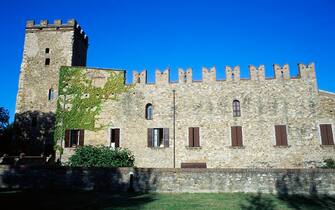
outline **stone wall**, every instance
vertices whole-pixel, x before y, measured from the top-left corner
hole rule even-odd
[[[56,167],[30,167],[12,168],[8,166],[0,166],[0,188],[25,189],[71,190],[93,190],[124,191],[133,190],[137,192],[189,192],[193,193],[200,192],[240,192],[284,194],[335,194],[335,170],[331,169],[161,169],[139,168],[78,168]]]
[[[265,78],[265,67],[249,67],[251,78],[247,79],[240,78],[240,67],[226,67],[226,80],[216,80],[216,68],[204,68],[202,72],[203,81],[192,81],[192,68],[185,71],[179,69],[179,81],[175,83],[169,81],[169,69],[162,72],[156,71],[156,83],[150,85],[146,80],[146,71],[139,73],[133,72],[134,86],[133,90],[120,96],[118,101],[105,100],[100,114],[96,118],[96,128],[103,128],[99,130],[85,132],[85,144],[102,145],[109,145],[110,137],[110,128],[121,128],[120,146],[129,149],[135,154],[137,167],[158,167],[169,168],[173,167],[173,108],[173,89],[175,93],[175,141],[176,167],[180,167],[181,163],[206,163],[209,168],[304,168],[315,167],[321,164],[324,159],[331,158],[335,159],[335,146],[321,146],[319,123],[329,123],[333,125],[333,134],[335,120],[334,115],[335,109],[334,105],[335,95],[331,93],[327,94],[318,90],[315,75],[314,64],[307,65],[299,64],[299,75],[293,78],[289,73],[289,66],[274,65],[275,78]],[[147,146],[147,135],[148,128],[169,128],[169,147],[151,148]],[[287,125],[288,146],[276,146],[274,125]],[[188,147],[188,127],[200,127],[200,147],[196,148]],[[231,138],[231,126],[242,126],[243,138],[243,147],[232,147]],[[232,101],[238,99],[241,104],[241,117],[233,117]],[[145,120],[145,106],[149,103],[153,104],[153,120]],[[74,149],[65,149],[66,154]]]

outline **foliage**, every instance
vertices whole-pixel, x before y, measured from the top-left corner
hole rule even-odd
[[[75,67],[62,67],[60,71],[58,97],[56,116],[56,126],[54,138],[57,146],[57,141],[64,139],[65,129],[74,129],[97,130],[103,129],[103,127],[95,127],[96,116],[101,112],[102,103],[107,100],[117,100],[120,94],[128,91],[133,86],[126,86],[124,83],[124,75],[114,71],[110,71],[106,82],[103,87],[99,87],[92,85],[93,81],[88,72],[85,68]],[[93,72],[91,74],[99,74],[99,71]]]
[[[325,159],[324,162],[324,166],[323,164],[322,168],[335,168],[335,161],[332,159]]]
[[[8,125],[9,123],[9,113],[8,109],[4,108],[5,107],[0,107],[0,133],[4,132],[4,131]]]
[[[112,149],[108,147],[104,146],[99,146],[97,147],[90,145],[87,146],[79,147],[75,149],[75,154],[69,158],[69,162],[70,166],[91,167],[132,167],[134,164],[134,157],[129,150],[125,149]]]

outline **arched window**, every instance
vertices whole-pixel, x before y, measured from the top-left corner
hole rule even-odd
[[[233,103],[233,116],[235,117],[239,117],[241,116],[240,103],[238,100],[234,100]]]
[[[50,101],[54,99],[54,92],[53,88],[50,88],[48,94],[48,100]]]
[[[151,103],[148,103],[145,108],[145,116],[147,120],[152,120],[153,118],[153,107]]]

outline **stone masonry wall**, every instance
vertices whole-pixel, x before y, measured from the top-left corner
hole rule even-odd
[[[335,159],[335,146],[321,146],[319,123],[331,123],[334,131],[334,104],[335,94],[326,94],[317,89],[314,64],[306,65],[299,64],[299,77],[290,77],[288,64],[281,68],[278,64],[274,66],[276,78],[264,78],[264,65],[258,68],[251,66],[250,71],[251,79],[240,79],[239,74],[240,68],[226,68],[227,80],[219,81],[215,78],[216,69],[203,69],[203,81],[192,81],[192,70],[185,71],[179,70],[180,79],[178,83],[169,83],[169,70],[162,72],[156,72],[156,84],[146,84],[146,71],[140,74],[134,73],[135,90],[121,96],[119,101],[106,101],[100,114],[97,118],[96,127],[106,127],[97,131],[85,131],[85,144],[104,145],[109,145],[110,137],[110,128],[121,128],[120,146],[129,149],[135,154],[136,160],[135,165],[139,167],[154,167],[173,168],[173,90],[175,90],[176,113],[175,132],[176,167],[180,167],[181,163],[192,163],[205,162],[209,168],[305,168],[314,167],[321,164],[324,159],[331,158]],[[147,144],[147,128],[169,128],[169,147],[149,148]],[[288,146],[275,146],[275,125],[287,125]],[[200,127],[200,148],[193,148],[188,146],[188,127]],[[231,126],[242,126],[243,138],[243,147],[231,147]],[[241,104],[241,117],[233,117],[232,103],[236,98]],[[148,102],[153,105],[153,120],[145,120],[145,106]]]
[[[335,194],[335,174],[333,169],[177,169],[123,168],[78,168],[56,167],[30,167],[12,168],[8,166],[0,166],[0,188],[23,189],[71,190],[120,191],[134,190],[136,192],[188,192],[192,193],[203,192],[222,192],[231,193],[238,192],[284,194]]]

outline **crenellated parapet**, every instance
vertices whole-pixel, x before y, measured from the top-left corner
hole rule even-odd
[[[209,68],[209,69],[205,67],[202,68],[203,81],[206,82],[212,82],[216,81],[216,67]]]
[[[276,64],[274,64],[273,67],[275,75],[275,79],[282,79],[287,80],[285,79],[290,79],[290,73],[289,66],[290,65],[286,64],[282,67],[280,65]]]
[[[57,19],[51,23],[50,24],[48,20],[41,20],[39,24],[36,24],[34,20],[28,20],[26,23],[26,31],[35,31],[33,32],[47,30],[47,31],[54,30],[68,30],[66,29],[74,30],[76,34],[77,34],[82,37],[82,38],[88,45],[88,37],[81,27],[77,22],[75,19],[69,19],[66,23],[62,23],[62,20]]]
[[[193,79],[192,78],[192,68],[188,68],[185,72],[182,68],[179,68],[178,71],[178,79],[179,83],[192,83]]]
[[[288,81],[292,79],[312,80],[316,80],[315,73],[315,67],[313,63],[307,65],[303,64],[298,64],[298,70],[299,72],[298,76],[290,77],[290,69],[288,64],[281,66],[277,64],[273,65],[274,74],[274,78],[266,78],[265,73],[265,65],[260,65],[257,67],[253,65],[248,65],[250,76],[249,81],[260,81],[269,80]],[[215,66],[210,68],[204,67],[202,69],[202,83],[213,83],[222,81],[235,82],[241,81],[240,74],[240,66],[231,67],[227,66],[225,67],[226,79],[222,80],[223,79],[217,80],[216,76],[217,70]],[[178,84],[189,84],[195,82],[192,78],[192,67],[185,70],[182,68],[178,68]],[[170,70],[169,68],[162,71],[158,69],[155,72],[155,84],[170,84]],[[145,70],[140,73],[133,71],[133,84],[147,84],[147,71]],[[242,81],[247,81],[248,79],[246,78]]]
[[[137,71],[133,71],[133,84],[146,84],[147,82],[147,71],[145,70],[141,71],[143,72],[138,73]]]
[[[303,64],[298,64],[298,77],[304,80],[310,80],[308,79],[312,80],[316,79],[315,66],[315,64],[313,63],[311,63],[307,65]]]
[[[233,68],[229,66],[226,66],[225,70],[226,72],[226,80],[229,81],[239,81],[240,79],[240,66],[236,66]]]
[[[259,67],[252,66],[254,65],[249,65],[249,69],[250,77],[251,80],[256,80],[260,81],[265,80],[265,67],[264,65],[260,65]]]

